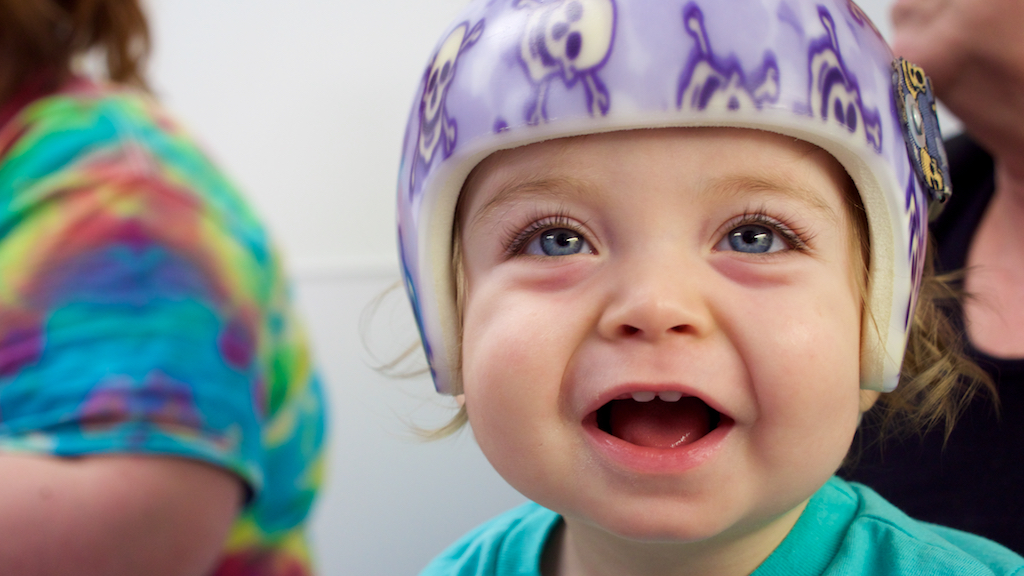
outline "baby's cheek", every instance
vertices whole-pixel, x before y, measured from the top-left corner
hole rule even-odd
[[[477,332],[474,339],[468,337],[464,346],[463,373],[466,406],[472,430],[479,446],[492,465],[503,475],[530,455],[524,451],[533,428],[527,421],[537,407],[529,404],[536,400],[536,393],[529,388],[534,373],[524,361],[526,356],[519,347],[504,339],[489,338],[490,329],[482,333]]]
[[[521,364],[526,355],[518,341],[520,337],[507,313],[497,309],[485,309],[467,310],[462,351],[462,364],[463,384],[467,402],[477,402],[505,394],[503,388],[511,385],[517,374],[510,368]]]

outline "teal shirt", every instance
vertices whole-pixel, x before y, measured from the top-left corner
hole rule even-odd
[[[752,575],[757,576],[924,575],[972,576],[977,575],[1024,575],[1024,558],[994,542],[963,532],[913,520],[865,486],[832,478],[811,499],[807,507],[787,537]],[[528,503],[487,522],[462,538],[431,563],[419,576],[539,576],[539,562],[547,538],[560,519],[557,514],[534,503]]]

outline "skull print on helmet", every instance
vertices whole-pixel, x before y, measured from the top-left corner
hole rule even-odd
[[[518,0],[514,7],[528,12],[527,30],[522,36],[520,52],[521,61],[538,90],[535,105],[528,122],[534,124],[546,120],[544,105],[548,83],[559,75],[567,88],[579,82],[583,83],[588,108],[593,115],[605,114],[608,109],[608,94],[596,71],[608,55],[611,47],[614,21],[614,5],[611,0],[584,2],[577,0],[544,3],[537,0]]]

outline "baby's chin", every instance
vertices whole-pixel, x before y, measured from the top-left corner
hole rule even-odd
[[[628,497],[612,506],[607,501],[579,502],[579,509],[562,512],[570,537],[598,537],[608,543],[608,536],[626,546],[652,546],[660,549],[681,548],[701,549],[710,546],[729,546],[750,540],[752,545],[763,544],[766,556],[784,539],[805,507],[810,494],[805,499],[795,496],[788,502],[779,501],[763,508],[743,497],[728,495],[716,495],[706,498],[650,498]],[[547,506],[557,511],[557,504]]]

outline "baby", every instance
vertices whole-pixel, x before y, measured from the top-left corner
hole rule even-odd
[[[944,343],[931,291],[924,296],[927,212],[949,195],[948,177],[929,84],[920,69],[894,58],[872,25],[851,1],[827,0],[817,4],[779,0],[480,0],[472,3],[441,41],[428,66],[407,131],[400,177],[399,236],[406,284],[438,391],[459,396],[462,406],[449,431],[468,421],[485,456],[511,485],[535,502],[511,511],[464,537],[430,565],[423,575],[902,574],[1024,574],[1024,559],[980,537],[912,521],[866,487],[832,477],[846,456],[863,413],[879,401],[905,411],[900,418],[923,423],[955,410],[957,382],[972,368]]]

